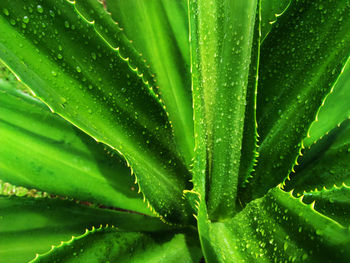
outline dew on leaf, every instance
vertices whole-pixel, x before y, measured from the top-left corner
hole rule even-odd
[[[3,13],[7,16],[9,16],[9,12],[8,9],[4,8],[3,11]]]
[[[29,17],[28,16],[24,16],[23,18],[23,22],[27,24],[29,21]]]
[[[41,5],[37,5],[37,12],[39,13],[43,13],[43,11],[44,11],[42,6]]]

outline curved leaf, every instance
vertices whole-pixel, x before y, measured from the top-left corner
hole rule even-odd
[[[258,139],[256,115],[256,110],[258,78],[258,73],[260,53],[261,29],[262,19],[261,4],[261,0],[258,1],[258,2],[255,20],[253,41],[252,44],[251,61],[249,71],[247,88],[246,101],[247,107],[246,105],[243,133],[241,154],[239,168],[239,182],[238,187],[243,187],[250,177],[253,170],[254,165],[258,156],[257,149],[258,143]]]
[[[317,116],[317,120],[311,125],[308,136],[304,140],[304,146],[309,147],[319,139],[338,125],[343,121],[348,118],[350,118],[350,103],[349,105],[350,97],[350,60],[349,58],[343,71],[333,88],[332,92],[327,97],[324,104],[319,111]]]
[[[257,109],[258,131],[260,138],[259,157],[255,172],[243,198],[247,201],[263,195],[271,188],[280,183],[291,171],[302,145],[302,141],[315,117],[317,112],[325,97],[330,91],[350,53],[350,36],[347,32],[350,25],[350,19],[348,15],[350,11],[349,1],[342,1],[332,2],[319,0],[315,1],[300,0],[293,1],[285,14],[275,24],[273,29],[263,43],[261,50],[261,61],[260,65]]]
[[[269,33],[272,29],[272,25],[276,22],[278,17],[282,15],[285,12],[289,5],[292,0],[262,0],[261,3],[261,15],[262,19],[261,28],[261,42],[263,42]]]
[[[170,233],[152,234],[133,232],[120,232],[113,228],[101,228],[88,231],[81,236],[72,238],[71,240],[51,249],[49,252],[38,256],[31,262],[52,262],[56,260],[67,262],[159,262],[199,262],[201,255],[201,251],[196,239],[187,234],[174,234]]]
[[[335,186],[329,189],[324,188],[318,191],[318,190],[303,193],[303,202],[310,203],[315,202],[314,209],[338,222],[344,226],[349,227],[350,225],[350,187],[344,184],[339,187]]]
[[[330,188],[334,185],[340,185],[343,183],[350,184],[350,120],[343,122],[341,126],[334,129],[334,131],[330,133],[321,140],[320,140],[309,149],[305,151],[303,155],[300,159],[301,165],[296,167],[296,173],[292,176],[291,181],[286,181],[286,189],[294,189],[295,192],[302,193],[304,191],[308,191],[316,189],[322,189],[323,187]]]
[[[106,0],[107,9],[111,14],[115,21],[124,29],[126,34],[133,42],[136,47],[143,55],[146,60],[150,65],[156,79],[157,91],[164,103],[174,130],[175,138],[180,151],[184,157],[188,166],[192,163],[194,142],[193,135],[193,117],[191,95],[191,86],[189,62],[190,55],[189,51],[187,7],[185,0],[173,0],[169,1],[159,0],[149,0],[145,1],[133,0],[124,1],[122,0]]]
[[[15,89],[14,85],[5,82],[0,79],[0,174],[1,180],[22,186],[46,191],[50,193],[68,197],[83,201],[87,201],[145,213],[151,213],[135,190],[136,187],[131,178],[130,171],[125,162],[121,157],[109,154],[104,149],[103,145],[99,145],[91,138],[53,113],[41,102],[25,93]]]
[[[350,231],[331,219],[315,211],[312,205],[306,205],[299,199],[293,197],[291,193],[284,192],[280,188],[276,187],[268,192],[264,197],[253,201],[246,206],[243,210],[230,220],[223,222],[207,223],[207,230],[206,235],[200,238],[206,240],[211,245],[204,254],[207,254],[207,262],[280,262],[286,261],[291,262],[348,262],[350,259]]]
[[[55,199],[41,198],[7,197],[0,196],[0,233],[1,237],[0,242],[0,256],[2,261],[11,263],[14,262],[26,262],[35,257],[35,253],[43,253],[49,250],[52,245],[57,245],[63,240],[67,240],[74,236],[83,234],[86,228],[96,227],[107,224],[118,226],[121,230],[132,231],[157,231],[170,229],[167,225],[163,224],[159,219],[141,215],[102,209],[79,205],[71,201]]]
[[[245,104],[252,44],[254,32],[255,15],[257,7],[257,1],[202,1],[189,1],[191,46],[192,58],[192,76],[195,130],[196,158],[194,169],[195,176],[207,178],[207,197],[201,194],[203,199],[207,200],[209,217],[213,220],[223,219],[235,213],[235,203],[238,181],[239,165],[241,154],[245,109]],[[222,16],[216,16],[218,12]]]
[[[251,177],[257,160],[258,154],[257,150],[258,144],[258,138],[256,114],[257,94],[257,89],[259,76],[260,50],[261,43],[272,28],[272,24],[276,21],[277,17],[283,14],[286,8],[289,6],[290,0],[274,1],[268,0],[259,1],[255,24],[255,29],[252,49],[252,53],[248,83],[246,101],[247,106],[246,107],[243,136],[240,165],[239,178],[239,191],[245,191],[245,186]]]
[[[121,152],[135,172],[142,191],[158,213],[170,221],[178,222],[192,220],[187,217],[189,206],[182,198],[182,190],[191,188],[189,172],[176,155],[170,126],[165,113],[158,100],[145,83],[141,73],[134,69],[128,58],[122,57],[119,47],[115,48],[108,43],[97,33],[94,24],[79,16],[75,10],[74,5],[63,0],[42,2],[37,0],[25,1],[18,0],[14,1],[0,1],[0,15],[0,57],[36,95],[47,103],[51,109],[96,139]],[[120,38],[119,46],[124,46],[125,38]]]

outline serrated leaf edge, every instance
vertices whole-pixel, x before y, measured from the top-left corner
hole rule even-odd
[[[340,72],[335,81],[334,81],[330,90],[325,96],[321,104],[316,112],[314,121],[309,125],[307,132],[307,137],[310,137],[309,132],[310,134],[311,127],[313,123],[318,121],[318,116],[321,109],[324,105],[327,98],[333,91],[336,84],[340,78],[343,73],[345,68],[347,65],[347,63],[350,63],[350,57],[349,55],[347,60],[344,64]],[[300,145],[297,156],[296,155],[295,160],[291,167],[288,171],[288,175],[283,179],[282,184],[281,182],[283,188],[286,184],[286,180],[290,181],[291,179],[291,175],[293,176],[297,175],[295,174],[295,170],[294,168],[299,165],[298,160],[302,155],[303,157],[302,150],[305,149],[304,142],[305,138],[303,138],[300,143]]]
[[[73,243],[74,241],[82,239],[87,236],[94,233],[103,231],[106,230],[115,231],[118,229],[113,225],[109,226],[107,223],[105,226],[101,225],[100,226],[99,228],[94,228],[96,227],[92,226],[91,230],[87,229],[85,229],[85,233],[79,236],[72,236],[70,240],[66,241],[61,241],[60,244],[56,245],[52,245],[50,249],[46,252],[41,254],[37,253],[34,258],[35,259],[30,260],[29,263],[33,263],[38,261],[41,258],[48,255],[54,251],[55,250],[69,245]]]
[[[279,184],[277,187],[280,191],[286,194],[288,194],[288,196],[294,200],[298,200],[301,204],[307,207],[314,213],[324,218],[338,226],[338,227],[342,229],[346,229],[346,227],[345,227],[333,219],[328,217],[325,215],[317,211],[315,208],[316,201],[314,200],[312,203],[308,204],[307,204],[303,201],[304,195],[302,195],[298,197],[296,197],[293,195],[294,189],[288,192],[284,191],[282,187],[282,184]],[[278,199],[278,196],[276,196],[276,199]]]

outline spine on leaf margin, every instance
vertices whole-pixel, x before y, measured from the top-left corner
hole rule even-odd
[[[131,56],[135,59],[135,63],[137,66],[131,64],[130,56],[123,56],[120,51],[120,47],[118,46],[114,47],[112,43],[98,31],[97,24],[94,19],[90,21],[79,9],[79,0],[69,1],[71,0],[66,0],[69,4],[73,5],[75,11],[84,21],[92,26],[97,34],[103,41],[107,43],[110,48],[116,52],[119,58],[126,62],[130,69],[134,73],[139,77],[150,92],[150,93],[158,102],[164,110],[167,116],[169,116],[164,103],[156,92],[153,86],[155,82],[153,78],[154,74],[150,73],[144,59],[142,57],[141,53],[136,50],[132,43],[123,32],[121,28],[118,26],[118,22],[114,21],[110,13],[104,8],[103,3],[96,1],[96,5],[97,4],[101,5],[101,9],[111,22],[113,20],[113,24],[120,34],[122,34],[123,38],[128,40],[127,42],[130,47]],[[131,171],[131,175],[135,177],[135,182],[138,186],[138,193],[142,193],[144,202],[147,203],[147,206],[153,214],[165,223],[169,225],[176,225],[172,223],[167,221],[166,221],[164,217],[157,212],[153,207],[142,190],[140,185],[138,181],[137,175],[133,171],[132,166],[126,156],[117,149],[113,147],[105,142],[100,141],[109,147],[117,152],[126,162]],[[172,126],[170,122],[170,126],[172,127],[172,132],[174,134]],[[93,138],[98,142],[98,140],[89,134]]]
[[[340,224],[336,221],[331,218],[328,217],[323,214],[322,214],[315,209],[315,207],[316,201],[314,201],[309,204],[305,203],[302,199],[306,196],[304,194],[300,196],[296,197],[293,194],[294,190],[288,191],[290,192],[285,192],[282,187],[282,184],[279,184],[277,187],[278,190],[283,192],[284,193],[288,194],[289,197],[293,199],[297,200],[302,204],[310,209],[311,211],[319,216],[323,217],[337,225],[339,227],[343,229],[345,229],[345,227]]]
[[[314,123],[318,122],[318,116],[320,111],[324,105],[326,100],[332,93],[336,84],[340,78],[342,73],[343,73],[345,68],[349,62],[350,61],[350,57],[348,57],[348,58],[336,80],[334,82],[329,92],[325,96],[320,107],[318,109],[315,115],[314,121],[312,122],[308,128],[306,136],[310,138],[310,131],[313,124]],[[304,143],[304,138],[300,143],[299,153],[296,157],[294,162],[289,170],[287,175],[284,179],[281,185],[282,185],[282,189],[286,186],[286,182],[291,180],[291,175],[295,177],[295,168],[299,165],[298,160],[299,158],[303,156],[303,153],[302,153],[305,148]],[[314,142],[313,145],[314,145],[322,139],[323,138],[320,138]],[[311,148],[311,145],[310,147],[307,148]]]
[[[86,228],[85,233],[77,237],[73,236],[72,237],[70,240],[66,241],[60,241],[62,242],[58,245],[53,245],[50,250],[44,253],[40,254],[36,254],[35,258],[28,262],[30,263],[39,262],[41,258],[42,258],[48,255],[55,250],[69,246],[76,240],[82,239],[83,238],[89,235],[93,234],[97,232],[107,231],[110,232],[117,231],[117,228],[113,225],[109,226],[108,224],[105,226],[100,225],[100,227],[99,228],[95,228],[94,225],[91,230],[87,229]]]

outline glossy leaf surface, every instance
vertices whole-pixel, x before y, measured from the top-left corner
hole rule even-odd
[[[91,138],[58,116],[53,114],[45,104],[27,94],[16,89],[13,84],[0,80],[0,167],[1,179],[11,183],[48,192],[52,194],[69,197],[82,201],[87,201],[145,213],[151,213],[142,200],[142,196],[137,193],[135,185],[125,161],[114,153],[108,154],[103,145],[97,143]]]
[[[324,187],[329,189],[335,185],[339,186],[343,183],[350,184],[350,120],[346,120],[340,127],[335,129],[321,140],[320,140],[309,149],[305,151],[304,155],[300,161],[300,166],[296,170],[296,174],[291,175],[291,181],[286,183],[287,189],[293,189],[299,193],[316,189],[316,188],[320,190]]]
[[[1,236],[0,243],[0,252],[1,260],[5,262],[26,262],[34,258],[36,253],[43,253],[48,251],[52,245],[57,245],[62,241],[68,240],[73,236],[82,235],[86,228],[98,227],[102,224],[108,224],[117,226],[121,229],[129,231],[154,231],[167,229],[167,226],[162,223],[159,219],[140,215],[95,208],[79,205],[71,201],[55,199],[43,198],[8,197],[0,196],[0,216],[1,220],[0,229]]]
[[[350,50],[350,36],[347,32],[350,25],[349,8],[348,1],[329,2],[325,1],[302,1],[293,1],[285,15],[280,17],[262,46],[260,64],[257,111],[258,131],[260,137],[259,158],[254,175],[247,190],[246,195],[250,195],[254,198],[261,196],[270,188],[280,183],[290,172],[300,151],[302,141],[315,117],[317,112],[325,97],[330,91],[346,61]],[[249,201],[251,197],[246,197]]]
[[[247,182],[251,175],[255,163],[258,156],[257,149],[258,143],[258,139],[256,115],[257,92],[259,65],[260,61],[261,31],[262,18],[261,1],[258,1],[254,27],[254,32],[252,44],[251,61],[249,70],[246,99],[246,107],[245,112],[242,145],[239,168],[238,187],[242,187]]]
[[[114,48],[101,37],[94,28],[94,24],[87,21],[78,15],[73,4],[63,0],[57,1],[35,1],[25,2],[19,1],[1,1],[0,6],[1,11],[0,29],[1,33],[0,52],[1,59],[53,110],[96,139],[119,151],[132,167],[143,192],[157,212],[171,221],[187,221],[186,215],[187,205],[182,198],[182,191],[190,187],[188,171],[176,155],[170,126],[165,113],[158,100],[144,82],[141,75],[119,51],[118,47]],[[117,44],[124,46],[123,38]]]
[[[319,190],[312,191],[303,193],[303,201],[310,203],[315,201],[315,209],[321,213],[333,219],[341,224],[346,227],[350,227],[350,187],[344,184],[338,187],[335,186],[329,189],[324,188]]]
[[[196,176],[207,178],[207,191],[208,213],[212,219],[224,218],[235,213],[235,201],[238,182],[239,162],[241,153],[245,110],[245,103],[252,44],[254,31],[255,16],[257,1],[203,1],[189,1],[190,17],[190,28],[192,60],[192,79],[193,91],[196,150],[197,158],[194,165]],[[214,13],[223,13],[220,17]]]
[[[350,258],[349,250],[350,242],[350,235],[349,230],[333,220],[315,211],[312,205],[305,205],[301,200],[294,197],[289,193],[283,191],[278,187],[273,189],[264,197],[253,201],[249,204],[243,210],[230,220],[224,222],[208,223],[207,230],[203,239],[207,239],[212,245],[207,253],[207,258],[209,262],[280,262],[286,260],[289,262],[347,262]]]
[[[194,140],[193,135],[193,117],[191,92],[190,59],[188,36],[188,23],[187,6],[186,1],[182,0],[165,1],[161,0],[149,0],[145,1],[133,0],[124,1],[122,0],[106,0],[107,9],[111,14],[115,21],[124,29],[127,36],[132,40],[134,45],[143,55],[147,63],[149,63],[155,76],[157,88],[156,92],[160,95],[166,106],[166,110],[173,127],[176,141],[180,151],[189,167],[193,157]]]
[[[166,233],[154,234],[134,232],[122,232],[112,228],[101,228],[88,231],[83,235],[67,242],[36,258],[33,262],[53,262],[58,258],[65,262],[153,262],[171,262],[198,262],[201,256],[201,251],[198,245],[198,241],[187,234],[178,234]]]
[[[279,16],[280,16],[285,12],[289,5],[291,1],[292,0],[261,0],[261,15],[262,19],[261,28],[261,42],[263,42],[271,30],[273,25],[277,20]]]
[[[327,97],[324,104],[318,113],[317,117],[317,121],[312,124],[309,131],[309,137],[304,139],[304,147],[310,147],[311,145],[346,119],[350,118],[350,61],[349,59],[342,73],[339,77],[334,87],[332,92]]]

